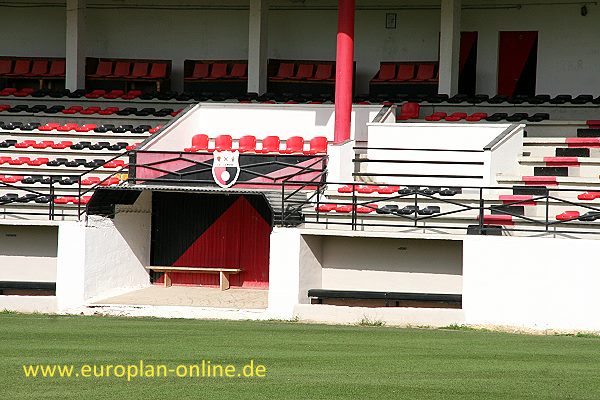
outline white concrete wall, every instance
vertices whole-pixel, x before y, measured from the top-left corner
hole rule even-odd
[[[466,324],[512,326],[539,329],[600,330],[600,292],[597,287],[600,280],[600,261],[593,255],[597,245],[597,240],[584,240],[471,236],[464,239],[463,307]]]
[[[337,290],[389,291],[425,293],[462,293],[462,247],[460,241],[368,238],[356,238],[329,236],[323,236],[322,284],[319,288]]]
[[[293,318],[294,307],[298,303],[299,291],[301,235],[297,229],[281,228],[274,228],[270,237],[269,280],[268,307],[267,311],[272,318],[283,319],[289,319]]]
[[[523,126],[513,130],[511,134],[501,141],[489,151],[483,149],[509,128],[510,124],[426,123],[381,124],[373,123],[368,125],[368,144],[367,159],[372,160],[392,160],[405,161],[401,163],[368,162],[360,168],[364,172],[376,174],[401,174],[422,176],[373,176],[373,182],[404,185],[467,186],[488,186],[496,183],[496,174],[501,171],[505,173],[515,173],[518,167],[516,158],[522,146]]]
[[[134,205],[118,207],[116,217],[112,219],[95,216],[90,216],[86,230],[84,295],[86,301],[108,297],[139,288],[150,286],[149,276],[144,267],[150,264],[151,206],[151,192],[144,192]]]
[[[0,281],[56,282],[58,232],[58,226],[26,225],[0,225]]]
[[[165,150],[178,151],[191,146],[191,140],[194,135],[202,133],[214,139],[217,135],[228,134],[235,139],[247,135],[254,135],[259,140],[267,136],[274,135],[279,136],[282,141],[292,136],[302,136],[307,141],[316,136],[326,136],[330,142],[334,140],[334,128],[335,114],[333,105],[240,104],[234,103],[200,103],[173,124],[165,129],[160,135],[142,148],[156,151]],[[367,122],[372,121],[382,107],[375,105],[373,106],[355,106],[352,115],[351,136],[365,139],[367,135]]]
[[[132,7],[127,9],[94,7],[88,9],[88,55],[102,57],[163,58],[173,60],[173,88],[182,90],[183,59],[246,59],[248,51],[248,2],[202,0],[145,2],[144,7]],[[597,27],[600,21],[600,6],[587,3],[589,13],[585,18],[580,15],[581,2],[570,0],[556,4],[540,1],[508,4],[501,0],[475,1],[464,0],[461,31],[479,31],[477,92],[495,94],[497,82],[498,36],[500,31],[539,30],[538,72],[537,91],[553,95],[561,93],[581,93],[600,94],[600,78],[596,72],[600,56],[597,50]],[[440,25],[439,1],[357,1],[356,33],[357,93],[368,92],[368,81],[378,70],[380,61],[437,60]],[[335,38],[337,23],[336,1],[322,0],[308,0],[302,3],[290,0],[277,0],[272,2],[269,18],[269,58],[335,60]],[[54,3],[52,7],[28,8],[1,7],[3,23],[0,29],[0,55],[64,56],[65,48],[64,6]],[[397,29],[385,29],[385,12],[397,12]],[[123,2],[104,2],[116,6],[141,4],[132,0]]]

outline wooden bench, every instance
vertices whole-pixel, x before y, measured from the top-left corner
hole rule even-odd
[[[174,272],[191,273],[220,273],[220,290],[226,290],[230,288],[229,279],[229,275],[240,273],[242,269],[226,268],[217,268],[195,267],[186,267],[164,266],[147,266],[146,269],[150,271],[160,272],[164,272],[164,287],[171,287],[171,280],[170,273]]]

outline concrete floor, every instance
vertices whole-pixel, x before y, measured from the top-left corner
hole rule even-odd
[[[153,286],[97,301],[95,304],[143,305],[156,306],[184,306],[241,309],[267,309],[268,290],[244,289],[238,289],[234,288],[224,291],[217,288],[174,286],[166,288],[162,286]]]

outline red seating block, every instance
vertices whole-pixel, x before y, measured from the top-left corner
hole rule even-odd
[[[377,191],[380,188],[377,186],[360,186],[357,188],[357,192],[363,194],[371,194]]]
[[[32,160],[28,157],[19,157],[15,159],[10,159],[12,160],[8,161],[8,164],[13,165],[22,165],[26,163],[31,161]]]
[[[22,75],[22,76],[27,77],[40,77],[46,73],[48,69],[48,60],[34,60],[32,66],[31,71]]]
[[[12,72],[12,60],[5,59],[1,59],[3,60],[0,60],[0,76],[8,74]]]
[[[85,186],[89,186],[93,185],[98,184],[102,181],[101,180],[99,177],[91,177],[81,180],[81,184]]]
[[[23,149],[31,147],[36,144],[36,141],[34,140],[24,140],[24,141],[17,143],[13,146],[16,148],[21,148]]]
[[[319,136],[311,138],[309,146],[310,146],[309,150],[304,152],[305,155],[307,155],[326,154],[327,152],[328,141],[326,137],[320,136]]]
[[[85,97],[89,99],[97,99],[104,96],[106,93],[106,91],[101,89],[96,89],[98,90],[94,90],[91,92],[86,94]]]
[[[204,78],[208,80],[213,80],[220,79],[226,76],[227,74],[227,64],[225,63],[213,63],[212,66],[209,77]]]
[[[266,136],[262,141],[262,146],[261,150],[257,150],[257,153],[262,153],[279,152],[280,148],[280,140],[278,136]]]
[[[274,76],[269,79],[276,80],[280,80],[289,79],[293,76],[294,72],[294,64],[292,63],[280,63],[277,75]]]
[[[414,78],[415,74],[415,65],[413,64],[400,64],[398,68],[398,72],[396,77],[391,81],[396,82],[405,82],[410,80]]]
[[[377,192],[378,193],[384,195],[388,195],[397,193],[400,188],[399,186],[385,186],[383,187],[378,187]]]
[[[209,139],[207,135],[203,134],[198,134],[192,137],[192,146],[189,148],[185,148],[184,151],[187,152],[192,152],[205,151],[208,149]]]
[[[315,208],[317,212],[329,212],[334,211],[337,207],[337,205],[335,204],[322,204]]]
[[[446,117],[445,118],[446,122],[447,121],[455,122],[467,118],[468,114],[463,112],[456,112]]]
[[[127,61],[116,61],[115,66],[113,74],[108,75],[107,78],[123,78],[127,76],[128,75],[131,68],[131,62]]]
[[[566,143],[568,147],[579,148],[600,148],[600,137],[579,138],[581,137],[571,137],[565,139],[565,143]]]
[[[360,214],[368,214],[374,212],[379,207],[375,204],[369,204],[365,206],[357,206],[356,208],[356,212]]]
[[[43,77],[64,77],[66,72],[66,61],[64,60],[53,60],[50,65],[50,68],[48,72],[41,75]]]
[[[111,90],[110,92],[106,93],[103,97],[106,99],[116,99],[124,95],[124,91],[122,90]]]
[[[557,215],[556,216],[556,220],[563,221],[571,220],[579,218],[580,214],[578,211],[566,211],[562,213]]]
[[[297,71],[296,75],[293,76],[288,79],[299,80],[305,80],[312,77],[313,75],[314,68],[314,64],[300,64]]]
[[[554,176],[522,176],[522,180],[526,185],[531,186],[558,186],[557,178]]]
[[[167,64],[165,63],[153,63],[151,67],[150,71],[147,75],[143,76],[143,78],[148,79],[161,79],[166,78],[167,74]]]
[[[307,78],[307,80],[312,81],[334,81],[335,79],[333,75],[333,64],[319,64],[317,67],[316,71],[314,76],[312,77]]]
[[[71,141],[62,141],[62,142],[51,145],[51,148],[54,149],[65,149],[73,145],[73,142]]]
[[[579,167],[580,163],[577,157],[545,157],[543,159],[547,166],[562,167]]]
[[[531,201],[534,197],[530,195],[500,195],[498,199],[504,203],[502,204],[505,204],[518,203],[514,205],[521,206],[535,206],[536,202],[535,201]]]
[[[45,165],[50,160],[47,158],[36,158],[25,163],[29,165],[30,166],[38,166]]]
[[[238,146],[238,151],[241,153],[251,152],[255,152],[256,150],[256,137],[252,135],[245,135],[247,136],[243,136],[239,139]]]
[[[138,79],[148,74],[149,63],[145,62],[135,62],[132,69],[131,73],[125,76],[126,79]]]
[[[383,64],[380,68],[379,72],[376,78],[372,79],[372,82],[384,82],[389,81],[395,78],[396,74],[396,66],[393,64]]]
[[[31,60],[25,59],[17,59],[14,64],[14,68],[12,72],[6,74],[4,75],[10,77],[13,76],[23,76],[28,73],[30,72],[31,64]]]
[[[478,122],[488,117],[488,113],[478,112],[476,113],[474,113],[466,117],[466,121],[473,122]]]
[[[420,109],[420,105],[418,103],[412,102],[407,102],[402,105],[400,114],[398,118],[396,119],[400,120],[404,120],[415,119],[419,118]]]
[[[439,121],[447,117],[447,113],[445,112],[434,112],[433,114],[429,115],[424,118],[427,121]]]
[[[353,189],[353,186],[351,185],[345,185],[347,186],[340,187],[337,189],[338,193],[352,193]]]
[[[293,136],[289,138],[288,138],[285,143],[286,148],[280,151],[283,154],[302,153],[304,149],[304,138],[303,138],[299,136]]]
[[[576,197],[580,200],[595,200],[596,198],[600,198],[600,192],[587,192],[580,194]]]
[[[113,63],[112,61],[99,61],[96,71],[96,73],[88,76],[88,77],[93,78],[100,78],[109,76],[112,73]]]
[[[234,78],[239,79],[247,77],[247,69],[248,65],[244,63],[235,63],[232,68],[230,73],[223,77],[226,78]]]
[[[415,82],[428,81],[434,79],[435,73],[435,64],[420,64],[418,68],[417,75],[414,79],[410,80]]]
[[[484,224],[489,225],[514,225],[513,217],[510,215],[484,215]]]
[[[153,134],[159,131],[163,126],[164,125],[158,125],[155,127],[150,129],[149,132],[151,134]]]
[[[193,72],[191,76],[184,78],[186,80],[206,79],[209,75],[209,64],[203,63],[196,63]]]
[[[131,100],[136,98],[143,94],[141,90],[131,90],[125,94],[121,97],[124,100]]]
[[[350,205],[340,205],[336,207],[335,212],[340,213],[348,213],[352,212],[352,208],[354,208]]]
[[[209,151],[231,151],[232,149],[232,137],[229,135],[220,135],[215,138],[215,148],[213,149],[209,149]]]

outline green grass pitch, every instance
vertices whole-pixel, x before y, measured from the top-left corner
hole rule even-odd
[[[175,320],[6,314],[0,314],[0,392],[2,399],[137,399],[379,399],[600,399],[600,339],[592,337],[515,335],[511,334],[461,330],[402,329],[382,327],[306,325],[301,323]],[[129,382],[123,378],[25,378],[22,364],[91,364],[114,365],[144,362],[164,365],[195,364],[204,359],[212,362],[242,366],[251,359],[267,368],[265,378],[134,378]]]

